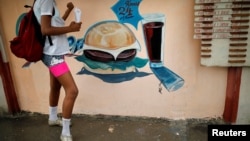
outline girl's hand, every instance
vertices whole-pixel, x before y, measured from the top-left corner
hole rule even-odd
[[[74,6],[72,2],[68,2],[70,3],[67,3],[67,8],[71,10],[75,7]]]
[[[73,21],[73,22],[70,23],[69,27],[71,28],[72,32],[79,31],[80,31],[81,26],[82,22],[77,23]]]

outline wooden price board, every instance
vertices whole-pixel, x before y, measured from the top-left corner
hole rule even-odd
[[[225,67],[236,66],[250,66],[250,20],[250,0],[195,0],[194,11],[194,39],[198,39],[201,40],[201,64],[205,66],[221,66]]]

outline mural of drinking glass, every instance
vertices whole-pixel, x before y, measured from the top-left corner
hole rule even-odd
[[[152,14],[148,14],[142,15],[143,18],[141,22],[142,24],[144,38],[148,56],[149,60],[149,64],[152,71],[155,75],[169,92],[175,91],[182,87],[184,84],[184,79],[166,67],[165,67],[163,62],[164,58],[164,50],[165,30],[165,15],[160,13],[150,13]]]
[[[143,31],[144,35],[145,43],[147,50],[148,57],[149,59],[150,67],[161,67],[163,64],[163,54],[164,48],[165,30],[165,15],[160,13],[149,13],[151,14],[146,14],[142,15],[143,18],[141,22],[142,22]]]

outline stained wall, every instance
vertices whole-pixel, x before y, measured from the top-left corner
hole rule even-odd
[[[158,12],[166,14],[166,19],[164,59],[164,65],[184,78],[185,82],[183,87],[177,91],[169,92],[163,88],[161,93],[159,93],[159,81],[154,75],[150,75],[143,77],[137,77],[131,80],[120,83],[107,83],[98,78],[91,75],[81,75],[77,74],[84,66],[73,57],[66,58],[79,89],[79,95],[75,103],[74,113],[87,114],[101,114],[110,115],[133,116],[160,117],[174,119],[217,117],[221,117],[223,113],[225,100],[227,76],[227,68],[223,67],[205,67],[200,65],[200,41],[193,39],[193,28],[194,10],[193,12],[194,1],[172,0],[143,0],[139,7],[140,14]],[[4,43],[10,64],[17,93],[19,104],[22,110],[48,114],[49,74],[47,68],[40,62],[33,64],[28,68],[21,68],[25,61],[12,55],[9,48],[9,42],[15,35],[16,21],[20,14],[27,11],[23,6],[25,4],[32,4],[32,0],[0,0],[0,17],[2,24],[1,29],[6,39]],[[72,0],[75,5],[81,9],[83,14],[82,19],[83,24],[80,32],[67,34],[78,38],[82,38],[89,27],[96,22],[104,20],[118,20],[111,8],[118,0],[80,0],[82,1]],[[140,23],[137,29],[130,25],[129,26],[142,46],[141,50],[137,55],[143,58],[147,58],[146,50],[142,34]],[[66,7],[67,0],[57,0],[58,8],[63,12]],[[152,73],[147,64],[145,67],[138,69],[143,72]],[[74,19],[73,12],[66,23],[68,24]],[[61,105],[64,95],[63,89],[59,105]]]

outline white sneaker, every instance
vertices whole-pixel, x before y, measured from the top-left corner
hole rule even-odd
[[[48,125],[51,126],[62,126],[62,120],[63,119],[59,118],[56,120],[48,120]],[[70,122],[70,126],[72,126],[72,122]]]
[[[48,120],[49,127],[50,126],[62,126],[62,119],[58,118],[57,120]]]
[[[61,141],[73,141],[71,134],[70,136],[61,135],[60,137]]]

